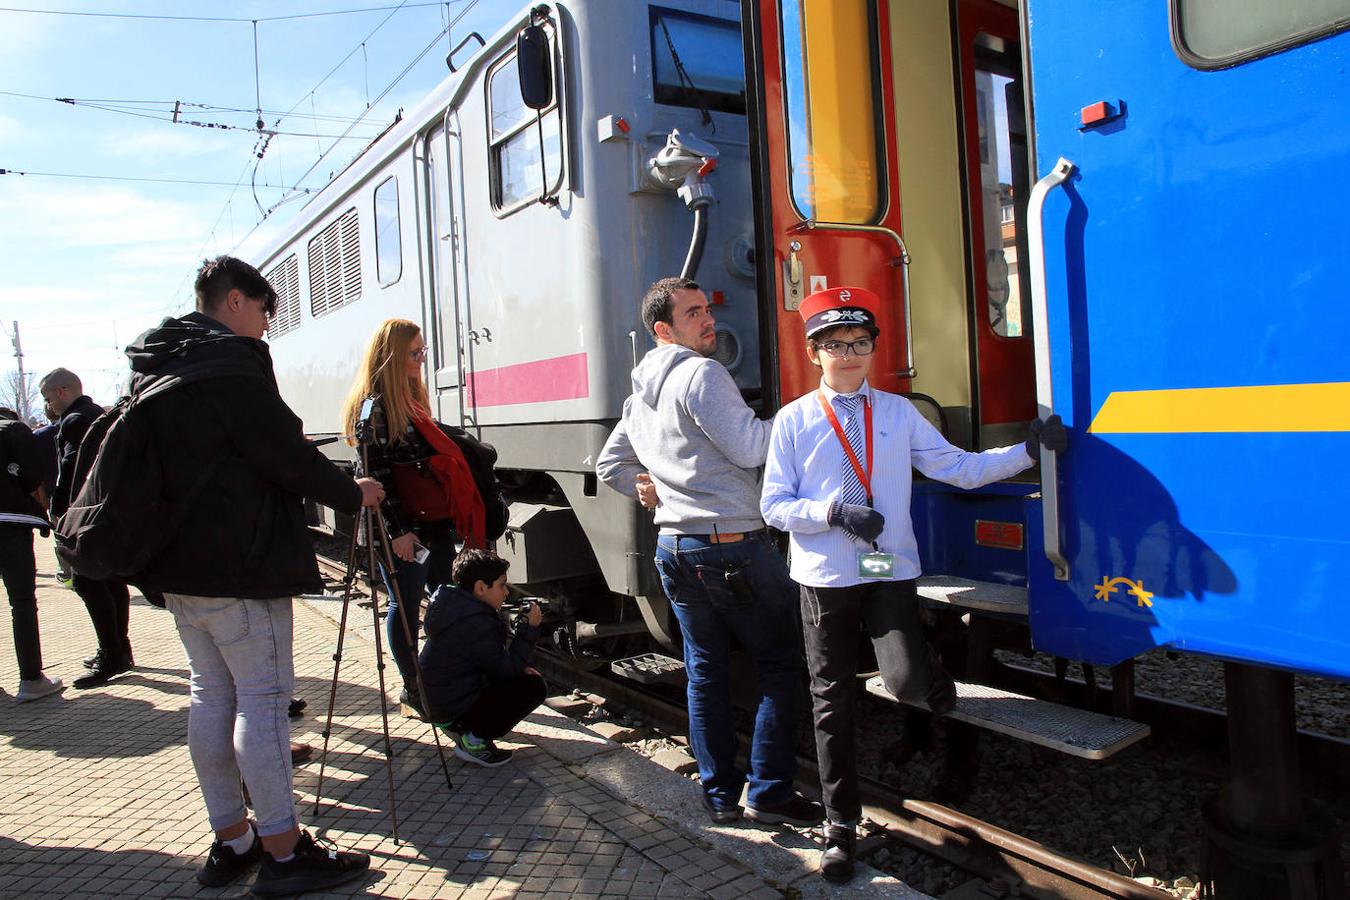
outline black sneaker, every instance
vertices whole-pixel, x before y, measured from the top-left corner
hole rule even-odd
[[[725,806],[715,803],[706,793],[701,796],[703,804],[713,824],[728,824],[738,821],[742,815],[742,808],[738,805]]]
[[[501,749],[490,739],[478,739],[465,732],[454,730],[453,726],[437,724],[456,744],[455,755],[464,761],[490,768],[500,767],[510,761],[513,755],[512,751]]]
[[[83,666],[87,669],[92,669],[104,658],[104,651],[100,648],[92,655],[86,657],[82,659]]]
[[[197,873],[196,878],[203,885],[209,887],[219,887],[233,882],[248,871],[260,861],[263,851],[261,840],[254,831],[254,841],[249,850],[240,855],[220,840],[214,841],[211,846],[205,863]]]
[[[402,717],[421,720],[427,720],[420,694],[415,687],[405,686],[401,692],[399,698]]]
[[[303,712],[307,706],[307,700],[297,698],[293,698],[289,701],[287,714],[289,718],[299,718],[303,716]]]
[[[326,889],[360,878],[369,870],[370,857],[366,854],[357,852],[341,852],[330,846],[321,846],[303,829],[293,851],[294,857],[285,863],[278,862],[268,853],[263,854],[258,874],[252,889],[255,895],[286,895]]]
[[[824,811],[821,805],[794,792],[791,798],[783,803],[773,806],[758,806],[747,804],[745,814],[747,819],[762,824],[785,824],[797,827],[810,827],[824,822]]]
[[[76,689],[85,689],[100,686],[105,684],[117,675],[130,671],[131,667],[129,660],[124,656],[120,654],[115,657],[105,653],[95,663],[89,670],[87,674],[76,679],[73,684]]]
[[[946,716],[954,710],[958,699],[954,680],[942,664],[936,653],[930,646],[928,652],[928,659],[932,675],[926,698],[927,705],[934,716]]]

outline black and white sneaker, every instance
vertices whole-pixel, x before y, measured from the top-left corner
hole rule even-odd
[[[745,814],[747,819],[762,824],[785,824],[797,827],[810,827],[821,823],[824,819],[824,810],[821,805],[794,792],[788,801],[775,806],[759,806],[747,804]]]
[[[196,878],[203,885],[209,887],[219,887],[232,883],[258,863],[263,855],[262,843],[255,830],[253,843],[249,849],[240,855],[222,841],[217,840],[212,843],[205,863],[197,873]]]
[[[339,851],[326,842],[321,846],[303,829],[293,851],[293,858],[286,862],[279,862],[265,852],[252,891],[255,895],[286,895],[326,889],[360,878],[369,870],[370,857],[365,853]]]

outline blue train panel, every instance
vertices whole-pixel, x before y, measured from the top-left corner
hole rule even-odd
[[[1075,164],[1073,177],[1049,194],[1044,214],[1048,336],[1055,409],[1071,427],[1069,448],[1061,459],[1059,511],[1069,578],[1061,582],[1042,552],[1040,528],[1028,527],[1031,625],[1035,644],[1047,652],[1109,665],[1157,646],[1350,678],[1350,606],[1342,593],[1350,565],[1350,375],[1345,300],[1350,277],[1350,210],[1344,185],[1350,161],[1350,33],[1339,32],[1226,68],[1206,70],[1186,64],[1174,49],[1166,0],[1116,0],[1110,3],[1030,0],[1029,31],[1038,177],[1063,157]]]
[[[925,479],[916,479],[913,486],[911,513],[923,571],[1009,585],[1025,586],[1027,582],[1026,530],[1039,528],[1040,503],[1032,497],[1038,485],[1018,482],[998,482],[972,491]]]

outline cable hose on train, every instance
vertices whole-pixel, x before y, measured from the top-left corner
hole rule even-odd
[[[681,277],[693,279],[700,264],[706,241],[708,226],[708,218],[709,212],[708,203],[694,207],[694,225],[690,244],[681,273]]]

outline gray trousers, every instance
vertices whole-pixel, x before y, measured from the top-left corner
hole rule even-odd
[[[249,787],[260,836],[282,834],[298,826],[292,792],[292,773],[287,708],[294,688],[292,598],[265,599],[215,598],[165,593],[167,608],[172,612],[191,668],[191,700],[188,729],[189,749],[213,831],[241,822],[247,815],[240,782],[241,775]]]

